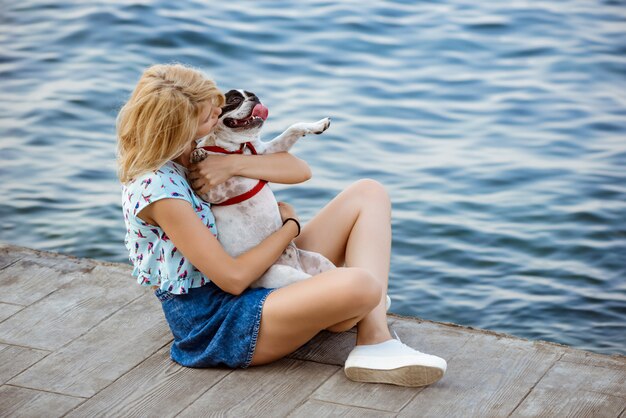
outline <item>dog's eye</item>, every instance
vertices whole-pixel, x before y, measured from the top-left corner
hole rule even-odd
[[[239,97],[232,97],[228,99],[227,103],[237,103],[241,101],[241,98]]]

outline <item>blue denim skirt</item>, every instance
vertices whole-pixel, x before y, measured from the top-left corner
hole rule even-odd
[[[203,286],[189,289],[187,294],[178,295],[159,289],[154,293],[161,302],[162,308],[174,338],[170,351],[171,360],[188,367],[207,367],[224,366],[232,368],[247,368],[251,363],[257,341],[264,301],[274,289],[260,288],[249,288],[237,296],[225,292],[213,283],[209,282]]]

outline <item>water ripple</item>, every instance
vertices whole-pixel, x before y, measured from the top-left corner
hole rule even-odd
[[[208,5],[196,0],[172,3],[125,0],[102,4],[68,1],[31,0],[6,4],[0,17],[0,142],[1,240],[106,260],[125,261],[119,190],[115,175],[114,119],[143,68],[156,62],[183,62],[205,69],[223,89],[245,88],[258,94],[271,111],[264,133],[268,139],[295,122],[331,116],[334,124],[323,136],[301,139],[294,151],[312,166],[314,178],[298,186],[273,186],[278,198],[292,202],[304,220],[310,219],[328,200],[353,181],[365,176],[384,182],[393,200],[393,253],[390,284],[394,312],[488,328],[531,338],[542,338],[600,352],[626,352],[626,148],[625,43],[622,35],[626,12],[621,1],[585,2],[474,2],[464,1],[363,3],[359,1],[294,3],[268,0],[243,5],[231,1]]]

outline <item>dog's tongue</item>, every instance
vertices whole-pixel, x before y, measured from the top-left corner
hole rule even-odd
[[[263,105],[259,103],[254,107],[252,112],[252,116],[257,116],[261,118],[265,121],[267,119],[268,115],[268,109]]]

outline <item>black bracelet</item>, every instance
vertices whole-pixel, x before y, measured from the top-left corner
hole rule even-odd
[[[299,223],[296,219],[292,218],[288,218],[283,221],[283,227],[287,222],[287,221],[291,220],[295,222],[298,228],[298,235],[297,233],[296,237],[300,235],[301,228]]]

